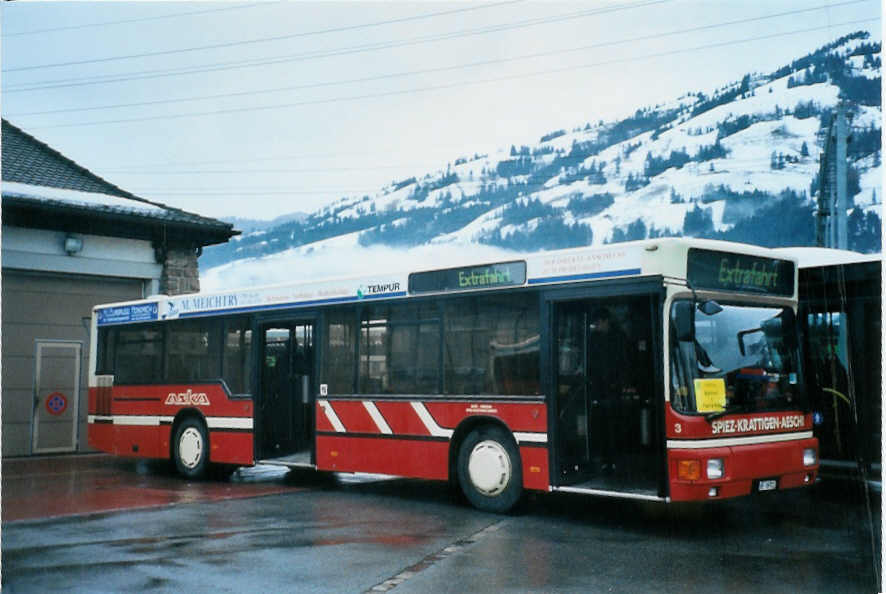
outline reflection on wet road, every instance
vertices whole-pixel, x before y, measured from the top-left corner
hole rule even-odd
[[[2,460],[2,522],[142,508],[203,501],[215,501],[288,492],[297,488],[287,483],[287,468],[275,466],[260,466],[240,469],[224,481],[184,481],[165,465],[111,458],[103,455],[9,459]]]
[[[49,464],[29,479],[11,477],[36,489],[61,477],[67,485],[54,487],[54,493],[72,493],[103,511],[130,507],[125,511],[10,523],[7,508],[7,468],[4,460],[3,587],[15,592],[41,592],[64,587],[82,591],[189,590],[372,592],[624,592],[647,591],[738,592],[876,592],[879,588],[879,496],[867,500],[856,493],[827,487],[766,494],[759,497],[705,504],[664,505],[557,494],[536,494],[513,516],[490,515],[460,504],[445,484],[374,477],[320,474],[266,467],[243,470],[222,482],[193,483],[135,463],[84,464],[73,478]],[[88,488],[102,489],[95,497],[80,495]],[[123,503],[105,505],[106,497]]]

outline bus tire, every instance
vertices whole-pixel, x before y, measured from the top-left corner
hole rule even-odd
[[[465,496],[472,505],[480,510],[497,513],[505,513],[512,509],[522,497],[522,466],[518,449],[511,435],[501,427],[494,425],[484,425],[472,431],[465,439],[460,446],[457,465],[458,481]]]
[[[186,418],[176,428],[173,443],[174,450],[173,455],[177,471],[186,478],[197,479],[204,477],[208,467],[209,442],[205,425],[197,418]]]

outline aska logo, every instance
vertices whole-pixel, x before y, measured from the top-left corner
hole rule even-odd
[[[189,389],[183,393],[169,393],[165,401],[165,405],[171,405],[182,406],[186,405],[203,406],[209,406],[210,402],[206,393],[193,393],[191,389]]]

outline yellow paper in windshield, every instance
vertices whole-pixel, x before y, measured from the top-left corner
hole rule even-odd
[[[726,404],[726,397],[725,380],[721,378],[715,378],[713,379],[695,379],[694,381],[697,409],[698,412],[715,412],[723,410]]]

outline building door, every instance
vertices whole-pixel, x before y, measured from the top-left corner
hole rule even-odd
[[[555,407],[557,434],[558,481],[560,485],[579,485],[585,488],[616,492],[655,493],[658,487],[659,454],[655,399],[655,366],[653,354],[653,320],[656,299],[648,295],[636,295],[563,301],[556,304],[554,310],[555,346]]]
[[[35,357],[34,403],[32,429],[32,453],[70,452],[77,450],[78,434],[78,417],[80,393],[81,355],[82,346],[80,342],[66,341],[37,340]]]
[[[313,436],[313,393],[312,389],[314,362],[313,347],[314,327],[312,322],[298,321],[287,321],[263,325],[262,330],[262,364],[259,409],[259,458],[278,458],[309,450]]]

